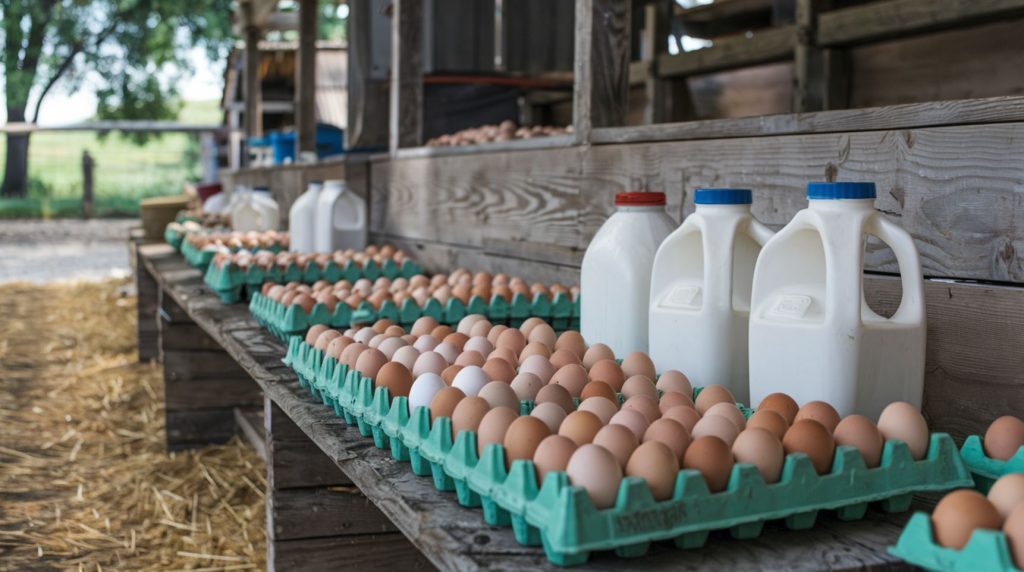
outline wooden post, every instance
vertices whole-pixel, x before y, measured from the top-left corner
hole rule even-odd
[[[244,90],[245,104],[245,133],[246,139],[263,135],[262,119],[261,90],[259,72],[260,54],[258,45],[262,35],[260,28],[252,23],[252,3],[243,4],[246,9]],[[248,165],[248,151],[244,155],[243,162]]]
[[[628,107],[630,45],[632,0],[576,0],[575,73],[573,118],[574,132],[578,143],[589,143],[591,129],[595,127],[621,126],[625,123]]]
[[[301,160],[303,152],[316,152],[316,101],[315,97],[316,87],[316,68],[317,12],[318,4],[317,0],[299,0],[299,40],[296,71],[296,98],[295,102],[296,128],[296,161]]]
[[[83,218],[88,219],[92,218],[94,213],[94,161],[90,154],[87,150],[83,150],[82,159],[83,189],[83,193],[82,210]]]
[[[423,0],[394,0],[392,19],[392,50],[390,106],[389,146],[392,153],[403,147],[411,147],[420,145],[422,141],[423,116],[422,45],[423,23]]]
[[[349,47],[348,54],[348,117],[345,138],[346,149],[386,147],[388,143],[389,102],[388,97],[389,88],[388,71],[386,65],[378,69],[374,67],[375,58],[383,57],[373,48],[380,43],[373,40],[380,30],[372,25],[379,15],[375,14],[372,0],[348,0],[350,11],[346,23]],[[384,48],[391,46],[386,42]]]
[[[674,4],[673,0],[658,0],[644,7],[645,26],[644,31],[645,59],[649,60],[648,75],[645,84],[647,103],[645,110],[645,123],[652,124],[685,120],[694,118],[695,114],[687,82],[685,77],[669,78],[659,78],[657,64],[659,55],[667,52],[667,40],[670,35]]]
[[[817,35],[817,24],[819,14],[830,6],[830,0],[796,0],[796,42],[794,50],[795,76],[795,84],[793,92],[793,112],[804,112],[846,108],[848,104],[849,88],[849,53],[841,49],[823,49],[818,46]]]

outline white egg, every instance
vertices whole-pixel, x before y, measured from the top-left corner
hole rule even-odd
[[[460,389],[467,396],[477,396],[482,388],[490,381],[486,373],[479,366],[466,366],[456,374],[451,386]]]
[[[449,364],[453,364],[460,354],[461,352],[452,344],[448,342],[442,342],[435,347],[433,351],[439,354],[447,360]]]
[[[429,406],[430,402],[437,393],[446,386],[445,382],[440,376],[435,373],[428,372],[417,377],[411,387],[408,400],[410,412],[421,406]]]
[[[526,358],[521,365],[519,370],[520,372],[531,373],[537,376],[543,384],[549,383],[556,370],[548,358],[541,355],[531,355]]]

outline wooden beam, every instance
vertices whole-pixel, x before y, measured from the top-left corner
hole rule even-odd
[[[624,125],[628,109],[631,14],[632,10],[632,0],[576,0],[575,72],[573,118],[575,137],[578,142],[587,142],[592,128]]]
[[[259,73],[260,52],[258,46],[262,33],[260,28],[251,23],[252,14],[248,14],[245,30],[244,92],[245,104],[245,133],[246,139],[261,136],[263,132],[262,117],[262,97]],[[248,156],[247,152],[242,162],[248,163]],[[252,4],[245,4],[246,7],[252,8]]]
[[[667,53],[668,38],[671,32],[672,12],[675,2],[668,0],[660,0],[644,6],[645,20],[644,33],[645,57],[648,61],[645,89],[647,100],[645,111],[645,123],[652,124],[685,120],[694,117],[695,113],[686,78],[659,78],[656,61],[659,56]]]
[[[262,410],[258,408],[249,408],[235,407],[233,411],[236,426],[243,439],[251,446],[261,460],[267,463],[267,450],[266,437],[264,427]]]
[[[302,160],[305,152],[316,153],[316,43],[317,35],[318,0],[299,0],[299,43],[297,52],[295,113],[296,131],[296,160]]]
[[[792,57],[796,42],[796,26],[788,25],[754,31],[749,35],[736,35],[715,39],[712,46],[690,52],[683,52],[675,55],[663,54],[657,59],[658,73],[662,77],[690,76],[784,60]]]
[[[347,70],[348,76],[348,116],[345,143],[347,149],[383,148],[388,146],[389,138],[388,126],[389,116],[389,80],[377,78],[372,68],[374,39],[377,29],[372,26],[374,5],[373,0],[349,0],[350,13],[346,21],[349,45]]]
[[[823,46],[852,45],[986,22],[1011,18],[1024,15],[1024,0],[887,0],[880,2],[874,2],[821,14],[818,23],[818,43]]]
[[[794,51],[795,75],[796,81],[793,92],[793,111],[797,113],[843,108],[848,107],[850,83],[850,54],[842,48],[823,48],[818,45],[817,36],[817,26],[820,15],[831,6],[833,0],[796,0],[796,19],[797,41]]]
[[[422,42],[424,9],[423,0],[394,0],[392,20],[392,55],[391,76],[389,144],[392,154],[402,147],[415,147],[421,145],[423,134],[423,87]]]

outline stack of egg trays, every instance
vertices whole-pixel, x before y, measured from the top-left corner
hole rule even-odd
[[[977,435],[970,435],[965,441],[961,449],[960,453],[974,480],[975,488],[984,494],[988,492],[994,482],[1004,475],[1012,473],[1024,473],[1024,447],[1020,448],[1015,455],[1006,461],[994,459],[987,456],[984,451],[981,437]]]
[[[983,570],[989,572],[1020,572],[1014,565],[1005,533],[993,530],[976,529],[963,549],[958,550],[941,546],[935,543],[932,531],[930,515],[923,512],[917,512],[911,518],[903,530],[896,544],[888,549],[889,553],[902,559],[909,563],[932,571],[953,572],[974,572]]]
[[[421,406],[410,414],[405,396],[390,400],[386,387],[374,389],[372,380],[341,364],[295,337],[289,347],[289,362],[309,390],[366,437],[373,437],[375,447],[389,449],[396,460],[409,461],[415,474],[432,477],[437,490],[455,491],[461,505],[482,507],[487,524],[512,526],[517,540],[524,545],[543,545],[549,560],[558,565],[584,564],[592,551],[612,550],[624,557],[645,555],[651,541],[672,539],[679,548],[703,547],[711,530],[728,529],[733,537],[743,539],[758,537],[765,521],[783,519],[790,529],[812,528],[820,510],[835,510],[840,520],[862,519],[870,502],[881,501],[882,510],[897,512],[908,510],[915,492],[944,491],[973,484],[952,439],[946,433],[932,433],[926,458],[916,462],[903,441],[887,441],[879,468],[867,469],[855,447],[838,446],[831,473],[819,476],[805,454],[787,455],[779,483],[766,484],[754,465],[735,464],[726,491],[711,494],[698,470],[680,471],[672,499],[655,502],[644,480],[630,476],[623,479],[614,508],[600,510],[594,507],[583,489],[571,486],[564,472],[551,473],[538,485],[532,461],[517,460],[507,469],[502,445],[489,444],[478,459],[475,432],[461,432],[452,440],[450,418],[437,418],[431,427],[429,410]],[[522,401],[520,414],[527,414],[534,404]],[[746,416],[750,410],[740,406]]]

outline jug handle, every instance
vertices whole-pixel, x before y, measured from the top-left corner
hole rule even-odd
[[[867,230],[878,237],[892,249],[896,257],[900,273],[902,293],[902,298],[896,312],[890,319],[896,321],[913,321],[923,317],[924,309],[923,279],[919,254],[912,237],[900,227],[882,215],[877,215]]]
[[[748,233],[762,248],[774,234],[774,232],[766,226],[755,219],[751,219],[750,223],[748,226]]]

